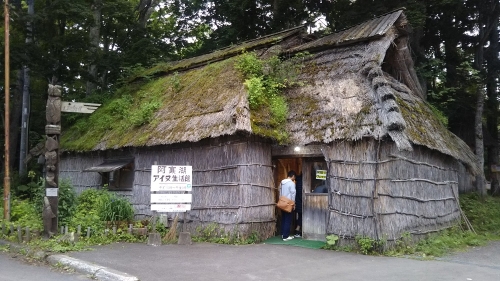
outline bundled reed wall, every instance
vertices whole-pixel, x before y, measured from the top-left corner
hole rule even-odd
[[[79,194],[84,190],[90,188],[97,188],[101,186],[101,176],[97,173],[86,173],[82,172],[83,169],[101,164],[104,160],[104,153],[100,152],[84,153],[71,153],[65,152],[61,157],[59,167],[60,171],[59,178],[63,180],[69,180],[72,184],[78,194]]]
[[[150,188],[151,166],[155,164],[162,165],[191,165],[193,169],[193,195],[192,210],[185,214],[179,213],[179,219],[187,221],[182,227],[193,232],[215,223],[223,231],[244,237],[256,232],[263,240],[273,235],[275,231],[275,212],[273,175],[270,144],[255,137],[237,136],[227,136],[199,142],[144,148],[135,148],[119,150],[111,150],[99,153],[91,153],[63,156],[61,160],[61,175],[71,180],[76,189],[80,192],[86,188],[94,188],[100,186],[100,177],[98,173],[80,173],[83,169],[100,164],[106,159],[117,158],[125,156],[133,156],[135,170],[133,191],[119,192],[130,198],[135,210],[136,218],[140,219],[151,216],[150,205]],[[168,218],[173,219],[177,213],[168,213]]]
[[[393,142],[369,140],[365,140],[349,143],[345,142],[332,144],[326,154],[329,167],[330,200],[327,233],[337,235],[346,240],[351,240],[358,236],[368,237],[377,240],[396,241],[406,233],[418,238],[423,235],[444,229],[456,223],[460,216],[458,201],[458,162],[450,157],[421,146],[414,146],[413,152],[400,152]]]

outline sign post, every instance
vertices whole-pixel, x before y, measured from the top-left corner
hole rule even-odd
[[[183,229],[185,224],[185,212],[191,210],[192,196],[189,192],[192,192],[192,166],[159,165],[152,165],[151,172],[151,210],[154,212],[184,212]],[[183,230],[180,234],[179,239],[179,244],[191,244],[190,234]],[[156,192],[169,192],[168,194]]]
[[[61,112],[92,113],[101,104],[91,104],[68,102],[61,102],[61,86],[57,85],[49,84],[47,105],[46,106],[46,119],[47,123],[45,129],[46,136],[45,151],[45,189],[44,206],[42,214],[44,230],[45,236],[49,238],[58,232],[58,214],[59,160],[59,148],[61,129]]]
[[[70,102],[64,102],[64,100],[61,104],[61,111],[64,112],[83,113],[85,113],[89,114],[94,112],[101,104],[90,103]]]

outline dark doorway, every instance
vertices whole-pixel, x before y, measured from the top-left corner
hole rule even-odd
[[[273,164],[276,168],[274,170],[274,175],[275,185],[277,188],[275,191],[275,203],[279,197],[279,187],[282,180],[286,178],[289,171],[291,170],[295,171],[298,175],[302,173],[302,158],[277,158],[273,160]],[[276,231],[275,236],[281,235],[280,231],[281,227],[281,211],[276,208],[275,211],[275,216],[277,219]],[[292,235],[295,228],[296,228],[296,224],[295,219],[292,222]],[[295,218],[295,213],[293,217]]]

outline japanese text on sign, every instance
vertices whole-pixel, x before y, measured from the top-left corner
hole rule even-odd
[[[151,191],[172,191],[176,190],[181,191],[192,191],[192,166],[183,166],[161,165],[153,165],[151,171]]]
[[[191,204],[152,204],[151,206],[151,210],[153,211],[164,212],[183,212],[191,210]]]
[[[325,170],[316,170],[316,179],[322,180],[326,180],[327,171]]]

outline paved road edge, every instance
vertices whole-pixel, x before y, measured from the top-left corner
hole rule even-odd
[[[8,242],[0,239],[0,245],[8,245],[11,251],[26,255],[31,255],[39,259],[44,259],[53,266],[59,266],[61,265],[66,266],[80,273],[87,275],[96,280],[103,281],[141,281],[138,278],[129,274],[105,267],[74,258],[61,254],[54,254],[50,255],[44,252],[33,252],[26,246]]]

